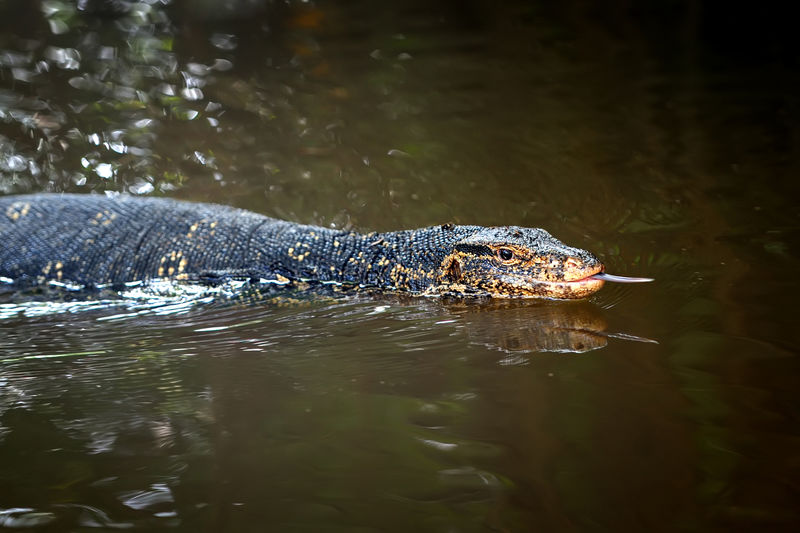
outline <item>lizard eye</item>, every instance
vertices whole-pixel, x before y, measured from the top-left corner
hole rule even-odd
[[[507,248],[501,248],[497,250],[496,254],[499,259],[503,261],[511,261],[514,257],[514,252]]]

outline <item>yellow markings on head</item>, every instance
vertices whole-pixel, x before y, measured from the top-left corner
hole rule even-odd
[[[30,203],[16,202],[9,206],[6,210],[6,216],[15,222],[29,213],[31,207]]]
[[[494,253],[492,258],[478,258],[478,263],[473,262],[476,258],[472,253],[458,251],[447,256],[440,266],[440,273],[437,279],[439,283],[437,290],[458,293],[466,290],[484,293],[497,298],[538,297],[566,299],[571,298],[582,298],[598,290],[602,283],[583,279],[593,273],[592,266],[583,266],[580,260],[572,257],[560,257],[549,254],[537,255],[528,248],[504,244],[497,246],[490,246]],[[513,256],[503,253],[503,249],[513,251]],[[490,260],[488,266],[480,266]]]

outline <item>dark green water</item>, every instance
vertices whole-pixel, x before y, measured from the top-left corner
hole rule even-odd
[[[566,242],[594,251],[614,274],[656,277],[652,285],[608,286],[586,302],[509,302],[493,304],[388,297],[317,298],[297,293],[247,306],[212,302],[145,305],[27,302],[0,287],[0,527],[52,531],[137,530],[229,531],[795,531],[800,525],[800,376],[797,273],[800,269],[800,57],[788,13],[751,6],[752,12],[713,2],[602,3],[454,2],[80,1],[0,2],[0,193],[123,191],[237,205],[288,220],[364,230],[390,230],[447,222],[544,227]]]

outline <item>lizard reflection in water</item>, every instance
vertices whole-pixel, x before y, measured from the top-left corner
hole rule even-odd
[[[540,352],[583,353],[603,348],[607,345],[610,338],[650,343],[657,343],[650,339],[627,334],[606,332],[607,323],[598,307],[588,301],[562,302],[525,302],[500,300],[480,305],[471,305],[464,303],[450,307],[453,313],[458,314],[471,341],[510,354],[520,354]]]

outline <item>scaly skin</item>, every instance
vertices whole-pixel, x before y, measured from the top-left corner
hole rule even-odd
[[[86,286],[113,285],[164,277],[185,280],[239,277],[274,280],[330,282],[419,294],[448,294],[464,296],[582,298],[598,290],[604,281],[587,278],[603,270],[601,262],[589,252],[566,246],[541,229],[447,225],[402,231],[364,234],[285,222],[231,207],[154,198],[60,194],[0,197],[0,276],[8,281],[43,283],[54,281],[74,283]]]

